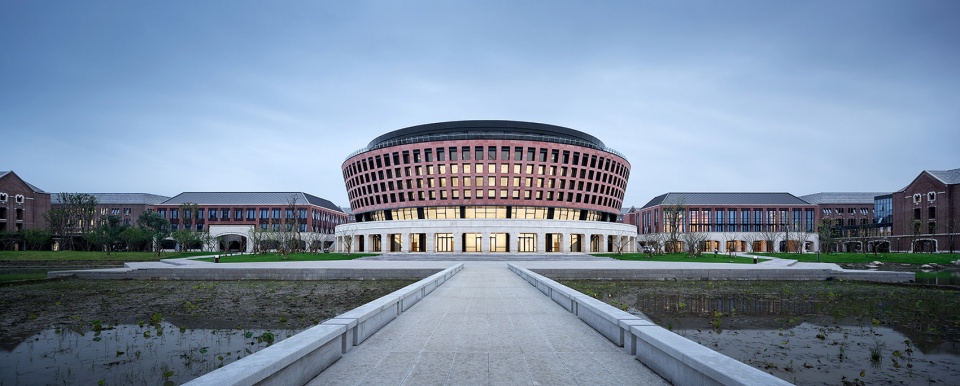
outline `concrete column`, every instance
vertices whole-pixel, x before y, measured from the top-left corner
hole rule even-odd
[[[546,245],[546,232],[536,232],[537,238],[536,242],[537,248],[537,253],[545,253],[546,249],[545,247]]]
[[[482,232],[481,235],[481,252],[485,253],[489,253],[490,251],[490,239],[489,241],[490,233],[488,232]]]
[[[453,233],[454,237],[454,250],[453,248],[454,253],[463,253],[463,232],[455,232]]]
[[[570,235],[566,235],[567,237],[564,237],[565,235],[561,233],[557,235],[560,239],[560,252],[566,254],[570,253],[570,251],[569,240],[565,239]]]
[[[426,237],[426,241],[425,250],[428,253],[435,253],[436,251],[436,233],[427,232],[425,233]]]
[[[382,234],[379,235],[380,239],[380,250],[376,252],[389,252],[389,245],[387,237],[387,234],[380,233]]]
[[[409,247],[408,245],[410,237],[409,234],[405,233],[400,233],[401,244],[400,247],[400,252],[405,253],[409,252]]]

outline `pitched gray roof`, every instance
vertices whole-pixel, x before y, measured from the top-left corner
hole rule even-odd
[[[152,194],[142,193],[86,193],[96,198],[98,204],[108,205],[113,204],[132,204],[155,205],[163,202],[169,199],[170,197]],[[61,204],[59,192],[51,195],[51,204]]]
[[[663,204],[671,205],[682,202],[685,206],[719,205],[741,205],[745,206],[756,205],[782,205],[797,206],[810,205],[809,203],[789,193],[719,193],[715,192],[701,193],[685,193],[671,192],[656,197],[642,207],[645,208]]]
[[[202,205],[288,205],[292,196],[296,196],[297,203],[308,203],[342,213],[342,211],[338,206],[325,199],[301,192],[184,192],[163,202],[164,205],[178,205],[186,203],[194,203]]]
[[[37,193],[48,193],[24,180],[21,178],[26,185],[33,191]],[[9,173],[14,173],[12,174],[17,175],[12,171],[0,171],[0,178],[4,177],[5,176]]]
[[[934,177],[948,185],[954,185],[960,183],[960,168],[949,170],[926,170],[926,172],[930,174]]]
[[[823,192],[800,196],[800,198],[814,205],[821,204],[872,204],[876,196],[888,195],[891,192]]]

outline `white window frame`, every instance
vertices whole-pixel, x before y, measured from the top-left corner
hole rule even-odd
[[[25,202],[25,197],[21,194],[19,194],[15,196],[15,202],[21,204]]]
[[[936,200],[936,196],[937,196],[936,192],[935,192],[932,191],[927,193],[927,201],[929,202],[933,202]]]

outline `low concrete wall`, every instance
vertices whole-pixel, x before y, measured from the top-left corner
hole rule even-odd
[[[209,385],[223,386],[230,385],[303,385],[339,359],[342,355],[363,342],[377,331],[463,269],[463,264],[457,264],[383,297],[347,312],[237,361],[187,383],[192,386]]]
[[[658,269],[654,268],[634,269],[601,269],[589,268],[583,269],[561,268],[536,268],[537,272],[543,275],[560,280],[592,279],[603,280],[796,280],[850,280],[897,283],[913,281],[915,276],[913,272],[863,271],[821,269],[802,269],[798,268],[780,269],[735,269],[713,268],[681,269]]]
[[[660,327],[649,321],[630,314],[517,265],[509,264],[508,268],[616,344],[675,385],[786,385],[790,383],[705,347]]]

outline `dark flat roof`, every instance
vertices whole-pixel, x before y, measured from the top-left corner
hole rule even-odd
[[[490,135],[502,134],[506,135],[517,134],[537,135],[587,143],[601,150],[606,150],[604,143],[591,135],[569,128],[540,123],[502,120],[465,120],[433,123],[413,126],[393,131],[379,136],[369,143],[367,151],[400,143],[406,140],[412,143],[425,141],[415,139],[429,136],[460,135],[467,139],[474,135],[478,138],[490,138]]]

